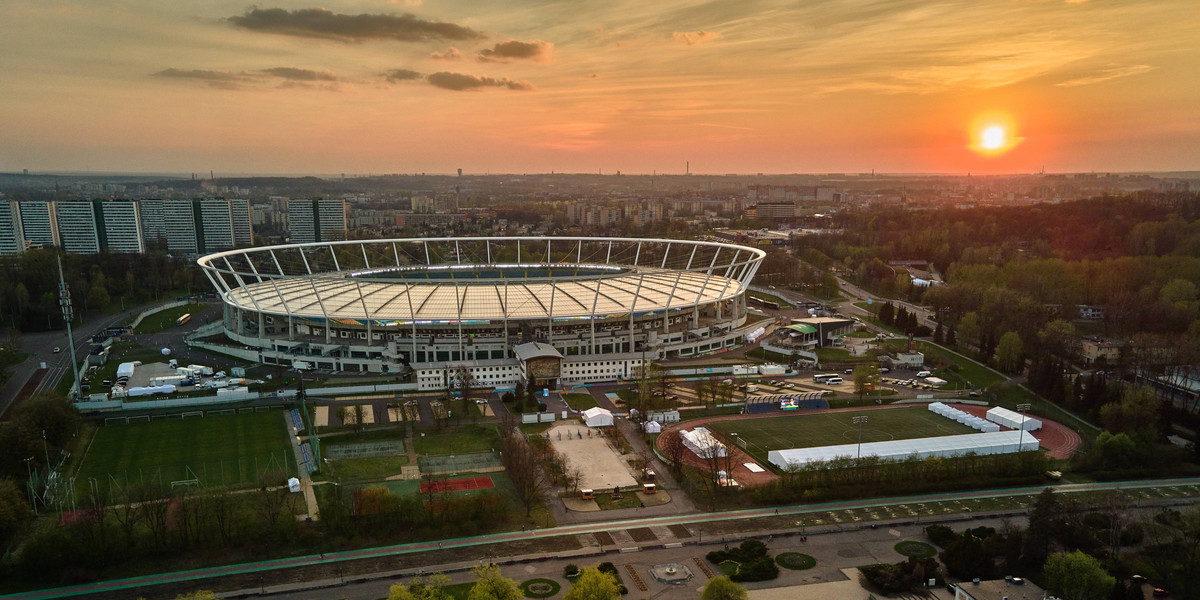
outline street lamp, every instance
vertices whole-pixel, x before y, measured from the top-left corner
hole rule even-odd
[[[857,424],[858,426],[858,459],[861,459],[861,451],[862,429],[862,425],[868,421],[868,417],[865,415],[860,416],[852,417],[852,423]]]
[[[1019,446],[1018,451],[1019,453],[1023,447],[1023,440],[1025,435],[1025,431],[1024,427],[1026,418],[1025,412],[1031,410],[1031,404],[1029,403],[1016,404],[1016,410],[1021,413],[1022,418],[1020,428]]]

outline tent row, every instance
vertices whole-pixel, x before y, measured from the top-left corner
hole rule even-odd
[[[690,450],[702,459],[721,457],[727,457],[727,449],[724,444],[720,442],[704,427],[697,427],[689,431],[685,430],[681,430],[684,445]]]
[[[998,424],[1015,429],[1023,429],[1027,431],[1034,431],[1039,429],[1043,426],[1041,421],[1014,411],[1001,407],[995,407],[987,411],[987,419]]]
[[[841,445],[768,451],[768,461],[780,468],[799,467],[809,462],[828,461],[838,458],[871,457],[899,460],[914,456],[918,458],[959,456],[967,454],[988,455],[1039,449],[1039,442],[1029,432],[1005,431],[866,443]]]
[[[935,402],[928,405],[929,410],[934,413],[956,421],[984,433],[1000,431],[999,425],[956,408],[952,407],[940,402]]]

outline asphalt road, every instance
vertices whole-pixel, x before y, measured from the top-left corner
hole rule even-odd
[[[2,598],[26,600],[69,597],[94,593],[136,589],[154,585],[189,582],[229,575],[262,572],[293,567],[318,566],[361,559],[414,554],[432,550],[474,547],[501,542],[603,532],[613,530],[678,525],[702,527],[707,523],[714,521],[749,519],[778,515],[797,516],[826,511],[881,507],[907,504],[997,497],[1030,496],[1041,493],[1045,486],[919,495],[912,496],[835,502],[775,508],[760,508],[720,513],[675,515],[567,525],[542,530],[498,533],[438,541],[432,541],[356,550],[320,555],[312,555],[190,570],[13,594]],[[1200,478],[1175,478],[1155,480],[1055,485],[1056,492],[1074,492],[1200,485]],[[198,589],[204,584],[196,583]],[[426,572],[437,570],[431,567]]]

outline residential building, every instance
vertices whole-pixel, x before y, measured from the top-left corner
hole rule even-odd
[[[19,205],[22,230],[28,245],[35,246],[56,246],[60,245],[59,233],[56,212],[56,202],[48,201],[21,201]]]
[[[117,253],[143,253],[145,248],[138,203],[133,201],[94,200],[93,205],[96,211],[100,244],[101,249]]]
[[[61,246],[65,252],[79,254],[95,254],[101,252],[101,244],[97,220],[96,209],[91,201],[65,201],[56,203],[57,222]]]
[[[346,203],[344,199],[291,199],[287,204],[290,238],[291,243],[307,243],[329,241],[339,241],[347,239]]]
[[[235,247],[243,247],[253,245],[253,228],[250,204],[247,199],[229,199],[230,207],[230,213],[233,231],[233,242]]]
[[[200,244],[202,252],[207,253],[233,249],[234,243],[233,220],[231,210],[231,202],[225,199],[217,198],[207,198],[194,201],[199,210],[193,212],[198,214],[197,228],[200,232]]]
[[[1119,361],[1121,348],[1121,344],[1117,341],[1105,339],[1097,337],[1082,339],[1080,343],[1080,355],[1083,361],[1089,365],[1093,365],[1102,360],[1103,364],[1114,365]]]
[[[18,254],[26,250],[26,243],[21,221],[19,203],[15,201],[0,201],[0,255],[7,255]]]

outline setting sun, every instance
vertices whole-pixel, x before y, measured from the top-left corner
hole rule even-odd
[[[1006,137],[1004,129],[998,126],[993,126],[984,130],[982,134],[981,147],[990,150],[996,150],[1000,149],[1005,145]]]

